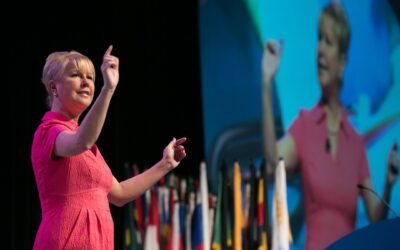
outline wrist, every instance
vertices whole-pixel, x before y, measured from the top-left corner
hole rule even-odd
[[[165,174],[172,170],[173,168],[173,164],[170,160],[166,159],[161,159],[157,165],[157,168],[162,171],[166,173]]]
[[[269,76],[265,74],[263,74],[263,78],[262,76],[264,88],[266,87],[270,88],[272,84],[274,78],[273,76]]]
[[[101,93],[108,95],[113,95],[115,91],[115,88],[114,88],[103,86],[101,90]]]

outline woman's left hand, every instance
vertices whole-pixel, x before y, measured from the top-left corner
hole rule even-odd
[[[187,140],[186,136],[179,139],[178,140],[174,137],[164,150],[163,155],[163,160],[164,160],[171,165],[171,169],[172,169],[178,166],[181,160],[185,158],[186,154],[184,146],[182,144]]]

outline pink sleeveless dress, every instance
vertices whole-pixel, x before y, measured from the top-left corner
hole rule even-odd
[[[42,219],[36,237],[33,249],[37,250],[42,249],[114,249],[114,227],[107,196],[112,184],[112,173],[95,144],[91,149],[73,157],[56,157],[52,155],[57,135],[64,130],[74,131],[78,128],[78,124],[72,120],[68,120],[60,114],[53,112],[47,112],[42,119],[42,122],[35,133],[32,147],[31,158],[39,194],[42,212]]]

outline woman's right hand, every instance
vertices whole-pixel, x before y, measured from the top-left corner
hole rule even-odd
[[[271,84],[279,66],[283,45],[283,39],[280,39],[279,43],[275,40],[268,40],[265,45],[263,54],[262,63],[262,72],[263,82],[267,84]]]

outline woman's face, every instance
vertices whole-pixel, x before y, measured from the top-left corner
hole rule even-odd
[[[94,86],[94,76],[90,69],[83,64],[79,68],[73,63],[69,63],[66,68],[60,80],[56,82],[57,94],[60,101],[66,110],[75,114],[79,114],[85,110],[91,103],[93,99],[95,87]]]
[[[321,88],[331,87],[337,83],[337,87],[339,87],[345,63],[345,54],[339,54],[339,42],[337,37],[334,31],[335,27],[335,23],[333,19],[329,16],[323,14],[320,19],[319,23],[318,38],[317,57],[318,77]]]

